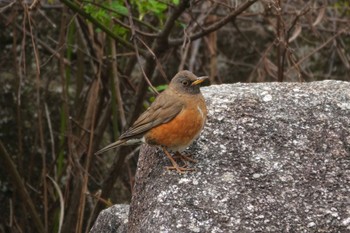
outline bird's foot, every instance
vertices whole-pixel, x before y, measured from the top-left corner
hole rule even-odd
[[[197,160],[196,160],[192,158],[191,159],[192,155],[186,155],[179,153],[181,152],[176,152],[174,158],[177,159],[179,158],[184,164],[187,164],[187,160],[188,162],[197,163]]]
[[[191,168],[187,168],[188,164],[185,159],[183,159],[181,160],[185,163],[184,164],[183,166],[179,166],[178,164],[167,150],[163,147],[162,148],[164,152],[171,162],[172,164],[172,166],[166,166],[165,168],[168,170],[175,170],[180,174],[182,174],[188,171],[195,171],[195,169]],[[181,155],[180,152],[179,154]]]
[[[195,169],[193,168],[188,168],[186,163],[185,165],[181,167],[182,166],[166,166],[165,169],[169,171],[174,170],[176,170],[179,174],[183,174],[189,171],[195,171]]]

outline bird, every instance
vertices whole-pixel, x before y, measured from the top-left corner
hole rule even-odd
[[[187,163],[181,167],[171,155],[169,151],[173,152],[183,161],[196,161],[181,153],[197,139],[204,127],[207,117],[207,108],[205,100],[200,90],[201,84],[209,78],[206,76],[199,77],[187,70],[182,70],[175,75],[166,89],[156,97],[154,101],[145,112],[142,113],[129,129],[122,133],[118,140],[99,150],[94,154],[101,154],[111,149],[124,145],[130,145],[140,143],[145,143],[154,146],[161,147],[165,154],[173,165],[165,167],[169,170],[175,170],[179,173],[195,170],[187,167]]]

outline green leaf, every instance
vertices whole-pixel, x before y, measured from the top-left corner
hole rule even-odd
[[[166,84],[164,85],[160,85],[154,88],[159,92],[161,92],[165,90],[166,88],[167,90],[168,85]],[[148,91],[149,91],[153,93],[152,89],[149,87],[148,86]]]
[[[154,96],[153,96],[149,98],[149,100],[152,104],[154,102],[155,98]]]
[[[117,13],[123,15],[128,15],[128,9],[122,4],[118,2],[113,2],[110,4],[110,8],[114,10]]]
[[[160,92],[165,90],[168,86],[167,84],[163,85],[160,85],[156,87],[156,90]]]

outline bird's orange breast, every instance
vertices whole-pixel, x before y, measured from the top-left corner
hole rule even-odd
[[[183,109],[175,118],[168,122],[160,125],[152,129],[145,135],[145,139],[148,144],[165,146],[171,150],[178,151],[182,151],[192,143],[199,135],[204,126],[206,119],[207,110],[203,99],[203,103],[198,105],[198,103],[192,107],[188,107]]]

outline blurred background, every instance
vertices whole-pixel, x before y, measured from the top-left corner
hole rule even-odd
[[[312,0],[308,1],[298,0],[210,0],[82,0],[0,0],[0,202],[0,232],[88,232],[99,212],[113,204],[130,203],[138,156],[138,147],[124,147],[96,156],[94,152],[112,142],[151,104],[156,95],[154,90],[161,91],[165,89],[169,81],[179,70],[188,69],[199,75],[210,75],[211,84],[246,82],[306,82],[330,79],[350,81],[350,5],[348,0]]]

